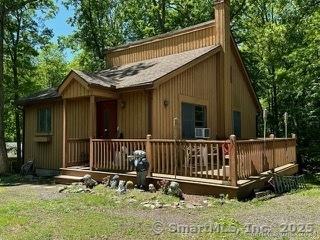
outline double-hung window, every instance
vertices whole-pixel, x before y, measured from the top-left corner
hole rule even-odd
[[[206,106],[187,103],[182,103],[182,138],[185,139],[194,139],[195,137],[195,128],[206,128],[207,126],[207,113]]]
[[[52,132],[52,113],[50,108],[40,108],[42,109],[38,109],[37,116],[37,133],[42,134],[51,134]]]

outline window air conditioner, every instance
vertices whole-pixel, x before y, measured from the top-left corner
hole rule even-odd
[[[210,138],[210,129],[208,128],[195,128],[195,138],[200,139],[206,139]]]

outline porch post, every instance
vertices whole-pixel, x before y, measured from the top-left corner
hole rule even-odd
[[[90,96],[89,116],[89,137],[91,138],[95,138],[96,134],[96,107],[95,96]]]
[[[276,162],[275,155],[275,135],[273,134],[271,134],[270,137],[272,140],[272,163],[271,172],[274,173],[275,169],[275,160]]]
[[[62,167],[65,168],[66,168],[67,164],[66,165],[67,159],[67,148],[66,129],[66,99],[63,99],[63,120],[62,129],[63,133],[62,146],[63,144],[62,153]]]
[[[94,139],[90,138],[89,149],[89,157],[90,167],[90,171],[93,171],[93,140]]]
[[[94,157],[93,144],[93,140],[96,136],[96,107],[95,96],[90,95],[89,112],[89,136],[90,140],[89,149],[89,157],[90,169],[92,172],[94,163],[93,164]]]
[[[153,163],[152,154],[152,148],[150,140],[151,140],[151,135],[149,135],[151,134],[147,135],[146,140],[146,151],[147,159],[149,162],[149,167],[148,176],[152,176]]]
[[[229,152],[230,164],[229,162],[230,168],[230,175],[231,185],[233,186],[237,186],[238,175],[237,172],[237,150],[236,137],[235,135],[231,135],[230,137]]]
[[[294,162],[292,163],[297,163],[297,154],[296,150],[297,146],[297,138],[296,134],[293,134],[292,132],[292,137],[295,141],[294,150],[294,154],[293,152],[294,156]]]

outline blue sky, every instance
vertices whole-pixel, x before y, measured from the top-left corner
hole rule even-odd
[[[46,21],[45,23],[47,27],[53,30],[54,36],[53,41],[56,42],[59,36],[65,36],[70,34],[73,32],[74,28],[70,26],[71,25],[67,23],[67,19],[73,16],[74,12],[73,9],[66,9],[61,0],[56,1],[56,2],[59,8],[58,12],[54,18]],[[67,57],[69,61],[72,57],[72,52],[70,51],[66,51],[66,57]]]

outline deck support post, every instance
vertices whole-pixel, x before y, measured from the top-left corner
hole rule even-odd
[[[275,164],[275,159],[276,161],[275,156],[275,136],[276,135],[272,134],[271,133],[270,138],[272,141],[272,159],[271,163],[272,161],[271,172],[274,173],[275,171],[275,167],[276,169]]]
[[[237,186],[238,177],[237,170],[237,150],[236,137],[235,135],[231,135],[230,138],[229,150],[230,166],[230,175],[231,185],[233,186]]]
[[[93,171],[93,140],[94,139],[90,138],[89,149],[89,159],[90,167],[90,171]]]
[[[149,162],[149,167],[148,176],[151,177],[152,175],[153,164],[152,153],[152,148],[151,143],[150,141],[152,136],[149,134],[148,136],[147,134],[146,141],[146,153],[147,159]]]
[[[62,166],[64,168],[66,168],[67,164],[66,165],[67,159],[67,147],[66,130],[66,99],[63,99],[63,116],[62,133],[63,131],[62,136],[63,134],[62,145],[63,145],[62,148]]]

